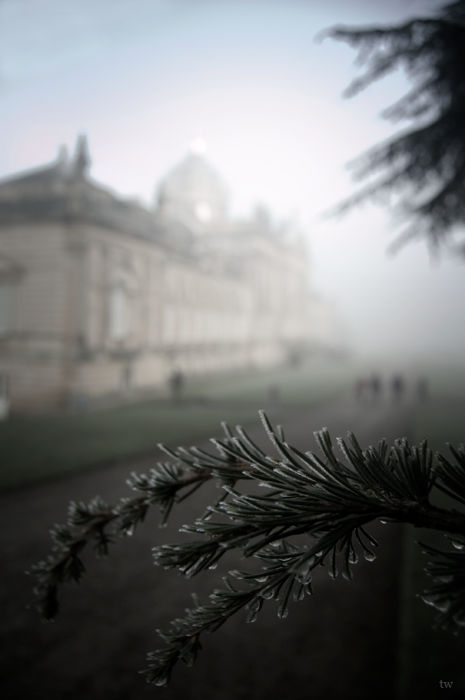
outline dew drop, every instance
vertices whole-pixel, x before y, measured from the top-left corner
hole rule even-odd
[[[364,556],[365,560],[371,562],[375,561],[376,557],[376,554],[372,552],[366,551],[364,554]]]
[[[293,597],[295,601],[300,601],[304,599],[305,595],[305,590],[303,586],[299,588],[299,590],[294,592]]]
[[[425,595],[421,595],[420,598],[425,604],[432,607],[436,607],[437,603],[437,599],[436,596],[435,596],[427,594]]]
[[[454,622],[458,625],[462,627],[465,626],[465,611],[462,611],[453,616]]]

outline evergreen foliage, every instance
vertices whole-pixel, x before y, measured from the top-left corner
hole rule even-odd
[[[354,161],[356,178],[367,180],[367,185],[339,206],[339,211],[343,211],[357,203],[377,195],[394,193],[401,212],[409,223],[393,244],[394,249],[413,237],[425,237],[433,250],[445,244],[465,256],[465,241],[457,240],[455,227],[465,223],[465,140],[464,135],[465,113],[465,0],[459,0],[444,6],[434,17],[415,18],[395,26],[359,28],[335,27],[328,32],[332,38],[344,41],[359,50],[358,63],[366,65],[366,72],[351,83],[345,92],[346,97],[355,95],[372,83],[400,67],[405,69],[413,85],[406,95],[383,113],[384,117],[394,122],[410,122],[409,127],[389,140],[374,147]]]
[[[215,566],[231,549],[239,549],[251,564],[246,571],[230,571],[221,589],[214,590],[207,602],[196,604],[184,617],[173,621],[160,635],[165,646],[149,655],[144,677],[153,684],[166,685],[178,660],[192,665],[201,646],[202,634],[215,631],[231,616],[243,610],[252,623],[267,600],[277,601],[278,616],[285,619],[290,601],[299,601],[312,593],[312,573],[317,566],[327,567],[329,576],[351,578],[352,568],[361,557],[373,562],[377,543],[368,526],[376,520],[391,523],[406,523],[443,532],[449,540],[443,551],[422,544],[429,557],[427,568],[433,582],[422,598],[439,611],[442,624],[458,629],[465,623],[465,447],[451,448],[451,458],[433,454],[425,442],[414,447],[404,438],[390,446],[384,441],[363,451],[353,434],[338,440],[337,452],[326,428],[314,434],[320,452],[301,452],[287,442],[281,427],[274,427],[262,411],[262,421],[273,448],[271,456],[256,445],[239,425],[234,431],[223,423],[224,438],[212,440],[216,451],[210,452],[196,448],[171,450],[159,445],[170,461],[160,463],[147,474],[132,474],[128,485],[139,494],[112,507],[97,497],[89,503],[70,503],[67,524],[52,528],[53,550],[49,557],[35,566],[37,606],[45,620],[54,618],[58,610],[58,589],[61,584],[81,578],[85,570],[82,558],[85,548],[93,545],[98,555],[106,554],[113,539],[133,533],[151,506],[158,506],[165,522],[173,505],[182,501],[211,478],[221,482],[223,496],[192,524],[181,531],[194,536],[173,544],[164,544],[154,549],[154,563],[190,577]],[[442,491],[452,503],[450,508],[435,506],[430,497]]]

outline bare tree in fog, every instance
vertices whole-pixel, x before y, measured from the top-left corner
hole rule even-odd
[[[455,227],[465,224],[465,0],[459,0],[444,6],[434,17],[415,18],[395,26],[381,26],[359,28],[335,27],[328,32],[331,37],[345,41],[359,50],[358,61],[366,66],[366,72],[351,83],[344,94],[351,97],[399,67],[403,67],[413,84],[408,93],[383,112],[384,117],[394,122],[410,122],[410,128],[362,154],[354,163],[356,177],[367,181],[367,185],[337,208],[341,212],[361,201],[383,194],[394,195],[395,201],[408,224],[391,247],[395,249],[412,238],[424,237],[433,251],[445,245],[465,257],[465,241],[454,242]]]

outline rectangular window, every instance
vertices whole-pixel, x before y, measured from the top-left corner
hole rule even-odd
[[[126,291],[121,287],[116,287],[111,291],[110,300],[110,314],[109,333],[111,341],[121,341],[127,336],[129,328],[128,300]]]

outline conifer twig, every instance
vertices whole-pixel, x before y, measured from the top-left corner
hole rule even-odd
[[[337,452],[326,428],[314,434],[320,453],[302,452],[286,441],[282,428],[273,426],[264,412],[260,412],[264,428],[277,455],[270,456],[257,446],[239,425],[234,432],[223,423],[224,439],[212,440],[216,454],[195,447],[173,449],[159,446],[173,461],[161,463],[147,475],[132,474],[129,485],[143,494],[110,507],[98,497],[88,504],[71,503],[67,524],[52,529],[53,554],[35,566],[37,604],[44,618],[51,619],[58,611],[57,587],[63,582],[80,579],[84,570],[81,554],[87,544],[93,543],[99,555],[107,554],[109,544],[114,538],[131,534],[152,505],[159,505],[164,523],[175,503],[183,500],[212,477],[223,485],[223,494],[203,515],[180,531],[196,537],[172,544],[164,544],[153,549],[155,563],[190,577],[215,566],[231,549],[239,550],[250,562],[258,564],[255,570],[232,571],[224,578],[225,588],[214,590],[207,602],[189,609],[184,618],[174,620],[166,631],[160,633],[165,647],[149,655],[145,678],[156,685],[166,685],[178,660],[191,664],[199,651],[201,635],[216,630],[231,616],[245,609],[248,621],[254,620],[267,600],[277,601],[279,617],[286,617],[290,600],[300,600],[312,592],[312,573],[317,566],[326,566],[331,577],[352,578],[352,568],[362,557],[373,562],[377,543],[367,528],[375,521],[402,523],[446,533],[453,551],[442,551],[421,545],[430,558],[427,569],[434,582],[422,599],[441,613],[444,624],[460,627],[465,624],[465,511],[433,504],[431,494],[443,492],[461,508],[465,503],[465,447],[451,448],[451,460],[432,453],[425,442],[413,447],[406,439],[397,440],[390,446],[384,440],[363,450],[352,433],[337,441]],[[256,484],[258,490],[239,486],[243,481]]]

